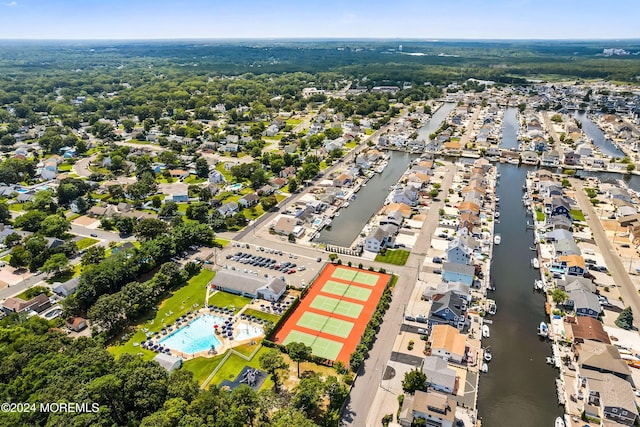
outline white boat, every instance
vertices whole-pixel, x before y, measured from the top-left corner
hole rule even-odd
[[[500,197],[496,196],[495,199],[496,202],[499,202],[500,201]]]
[[[337,211],[334,216],[336,217],[340,216],[340,212],[338,211]]]
[[[493,315],[495,315],[497,311],[497,306],[494,300],[489,300],[489,303],[488,314]]]
[[[494,218],[499,218],[500,216],[500,212],[497,212],[497,210],[494,214]]]
[[[546,357],[545,362],[546,360],[546,363],[550,365],[554,365],[555,363],[553,358],[551,357]]]
[[[492,360],[492,355],[490,349],[487,347],[484,351],[484,360],[488,362]]]
[[[487,373],[488,371],[488,365],[486,362],[482,364],[482,366],[481,370],[483,373]]]
[[[485,338],[489,338],[490,336],[490,330],[488,326],[489,325],[483,325],[482,328],[482,337]]]
[[[544,282],[540,279],[536,279],[534,282],[534,289],[537,290],[543,290],[544,288]]]
[[[563,419],[561,418],[563,417],[557,417],[555,420],[555,427],[565,427],[565,424]]]
[[[501,236],[500,234],[496,234],[494,237],[494,243],[495,245],[499,245],[501,242]]]
[[[545,322],[541,322],[539,327],[538,330],[538,335],[546,338],[547,336],[548,338],[549,333],[547,324]]]
[[[538,269],[540,268],[539,261],[537,258],[534,258],[531,260],[531,264],[533,268]]]
[[[349,202],[348,201],[344,203],[343,206],[345,208],[347,208],[349,206]]]

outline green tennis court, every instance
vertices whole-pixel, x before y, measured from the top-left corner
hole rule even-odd
[[[316,336],[295,330],[291,330],[282,344],[286,345],[291,342],[300,342],[312,347],[312,354],[330,360],[335,360],[343,347],[343,343],[338,342],[326,339]]]
[[[336,270],[332,273],[331,277],[351,282],[355,282],[361,284],[369,286],[375,286],[378,280],[379,275],[343,268],[336,268]]]
[[[354,325],[353,323],[339,319],[332,318],[327,316],[311,312],[305,312],[298,321],[297,324],[299,326],[344,338],[348,337]]]
[[[311,303],[309,307],[319,310],[337,314],[357,319],[362,311],[363,305],[328,297],[321,295],[317,295]]]
[[[357,286],[353,286],[339,282],[328,280],[321,290],[323,292],[363,301],[367,301],[372,291],[368,289],[362,288]]]

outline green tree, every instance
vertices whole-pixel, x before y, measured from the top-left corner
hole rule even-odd
[[[44,264],[41,269],[44,273],[49,273],[53,272],[57,274],[59,272],[67,268],[69,261],[65,254],[61,253],[57,253],[52,255]]]
[[[402,382],[402,386],[403,390],[407,393],[412,394],[417,390],[424,390],[426,387],[426,376],[420,369],[416,368],[406,373]]]
[[[195,164],[195,168],[196,174],[199,178],[207,178],[209,174],[210,170],[209,165],[206,159],[202,157],[200,157],[196,160]]]
[[[291,193],[295,193],[298,188],[298,185],[297,181],[293,178],[289,178],[288,183],[288,191]]]
[[[18,233],[14,232],[11,233],[5,237],[4,242],[5,245],[10,248],[21,242],[22,238]]]
[[[11,252],[11,256],[9,260],[10,265],[15,268],[19,268],[27,266],[30,264],[32,257],[31,253],[22,245],[19,245],[12,248]]]
[[[45,212],[35,210],[31,210],[18,217],[14,222],[15,227],[20,228],[26,231],[34,232],[39,230],[42,223],[47,216]]]
[[[288,369],[288,365],[285,361],[282,355],[277,349],[271,349],[267,352],[262,354],[259,359],[260,367],[268,373],[270,374],[272,379],[274,383],[274,388],[276,392],[279,392],[280,386],[280,378],[277,371],[281,370]]]
[[[252,173],[250,177],[251,187],[256,190],[261,187],[268,183],[268,178],[266,172],[262,169],[257,169]]]
[[[159,209],[162,205],[162,200],[160,196],[158,195],[156,195],[151,198],[152,206],[157,209]]]
[[[187,219],[192,219],[202,223],[206,222],[208,218],[209,212],[209,204],[205,202],[199,202],[195,203],[192,203],[187,206],[186,215]]]
[[[292,342],[288,344],[287,343],[286,348],[287,352],[292,360],[297,363],[297,376],[300,377],[300,362],[306,360],[310,357],[312,352],[312,348],[304,343],[298,342]]]
[[[145,218],[135,224],[134,228],[134,232],[139,241],[140,240],[145,241],[153,239],[158,236],[167,233],[169,228],[167,223],[159,219],[151,218]]]
[[[269,211],[277,205],[277,200],[275,196],[271,195],[269,196],[263,197],[260,201],[264,211],[267,212]]]
[[[552,292],[552,299],[554,303],[559,304],[566,300],[568,298],[568,294],[564,291],[560,289],[554,289]]]
[[[54,237],[61,238],[71,227],[69,221],[65,218],[57,214],[47,216],[42,222],[41,225],[40,230],[45,236],[50,237]]]
[[[5,224],[11,219],[11,215],[7,205],[7,204],[3,202],[1,203],[0,204],[0,222],[5,223]]]
[[[631,307],[627,307],[621,311],[618,317],[615,321],[615,324],[622,329],[629,330],[633,329],[633,313]]]
[[[94,245],[86,249],[86,252],[82,256],[81,260],[81,264],[84,266],[95,264],[98,264],[104,260],[106,256],[106,251],[104,246],[98,245]]]
[[[129,235],[133,232],[138,220],[132,217],[120,216],[115,219],[115,226],[119,233],[123,235]]]
[[[173,216],[177,214],[178,210],[178,204],[172,201],[167,201],[160,209],[159,213],[158,214],[159,217],[168,218]]]

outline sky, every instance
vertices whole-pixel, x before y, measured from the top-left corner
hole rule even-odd
[[[205,38],[365,38],[422,39],[620,39],[640,38],[640,1],[634,0],[359,0],[225,0],[0,0],[0,39],[182,39]]]

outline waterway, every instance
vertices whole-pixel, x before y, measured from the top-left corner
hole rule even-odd
[[[513,150],[518,148],[518,136],[519,124],[518,119],[517,108],[510,107],[506,109],[503,117],[502,138],[500,145],[500,148],[506,149]]]
[[[492,349],[493,359],[489,364],[489,374],[483,374],[480,380],[478,401],[479,415],[484,426],[499,427],[505,426],[534,427],[552,426],[555,418],[564,412],[557,404],[555,384],[557,372],[545,363],[545,358],[552,355],[550,343],[539,339],[536,329],[541,321],[546,321],[543,295],[533,291],[534,280],[540,278],[539,271],[530,267],[530,260],[536,253],[528,248],[533,245],[533,231],[526,229],[527,215],[521,199],[523,193],[521,188],[525,180],[527,170],[532,168],[500,163],[498,167],[501,176],[497,191],[502,206],[500,220],[494,230],[502,236],[501,244],[494,247],[491,275],[496,287],[491,297],[496,300],[498,309],[491,326],[491,338],[483,342]]]
[[[594,144],[599,148],[602,154],[612,157],[624,157],[624,153],[615,146],[611,140],[607,139],[603,131],[599,127],[599,126],[589,119],[586,113],[576,111],[574,115],[580,122],[582,125],[582,130],[592,139]]]
[[[389,193],[389,187],[396,184],[409,165],[419,155],[402,152],[392,151],[388,164],[382,173],[376,175],[368,181],[366,186],[361,188],[357,195],[356,200],[350,201],[348,208],[340,210],[340,216],[333,218],[331,228],[324,228],[314,240],[323,243],[340,246],[350,247],[372,215],[380,209]],[[418,139],[428,140],[429,135],[437,130],[455,106],[455,103],[448,103],[441,106],[418,132]]]

